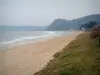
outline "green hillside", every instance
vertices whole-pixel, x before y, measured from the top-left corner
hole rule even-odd
[[[59,52],[54,55],[54,59],[49,62],[45,68],[44,68],[40,71],[34,74],[35,75],[100,75],[100,46],[98,44],[98,40],[96,39],[92,39],[89,37],[89,33],[87,32],[88,33],[84,33],[80,35],[73,41],[62,50],[64,51]]]

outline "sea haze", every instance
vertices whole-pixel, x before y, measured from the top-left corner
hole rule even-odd
[[[27,26],[29,25],[25,26],[10,26],[4,25],[0,25],[0,32],[1,30],[4,31],[9,31],[13,30],[18,31],[27,31],[25,30],[30,31],[42,31],[46,30],[47,26]]]

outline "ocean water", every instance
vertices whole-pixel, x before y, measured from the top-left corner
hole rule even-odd
[[[9,48],[9,46],[10,46],[21,44],[19,45],[23,44],[26,44],[30,42],[35,42],[39,40],[41,40],[47,38],[58,36],[63,35],[67,35],[71,33],[73,31],[68,30],[70,31],[16,31],[12,30],[14,31],[0,31],[0,50],[4,50]]]

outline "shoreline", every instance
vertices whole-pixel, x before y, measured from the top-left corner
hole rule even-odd
[[[0,74],[3,75],[32,75],[36,72],[42,69],[47,63],[48,62],[52,59],[53,59],[53,55],[64,48],[67,45],[73,40],[75,39],[77,35],[81,34],[83,32],[77,31],[74,32],[68,35],[60,36],[55,38],[43,40],[35,43],[29,43],[31,44],[24,45],[20,47],[15,47],[9,50],[0,51],[0,62],[1,60],[0,64],[1,68],[0,66]]]
[[[61,37],[72,34],[74,32],[72,31],[66,33],[66,31],[62,32],[64,33],[57,35],[59,34],[53,34],[52,36],[42,37],[44,38],[39,38],[35,40],[33,39],[34,40],[31,39],[17,42],[9,44],[5,44],[5,47],[2,47],[0,50],[0,51],[5,50],[10,50],[10,49],[23,46],[24,45],[31,44],[35,43],[33,44],[40,42],[45,41],[43,40],[48,40],[53,39],[59,37]],[[8,46],[8,47],[7,48],[7,46]]]
[[[8,41],[8,44],[1,45],[1,49],[0,49],[0,52],[1,50],[9,50],[15,47],[19,47],[24,45],[27,45],[27,44],[33,44],[33,43],[42,42],[43,40],[50,40],[50,39],[53,39],[58,37],[61,37],[66,35],[69,35],[73,33],[73,31],[70,31],[70,32],[68,31],[66,32],[66,31],[63,31],[63,33],[60,34],[53,34],[53,35],[49,35],[49,36],[48,35],[41,36],[41,38],[37,38],[37,39],[28,39],[28,40],[24,40],[24,41],[13,42],[13,43],[10,43],[10,41]],[[44,36],[46,36],[45,38]],[[16,38],[15,40],[17,40]],[[6,41],[5,43],[7,43]],[[14,41],[14,40],[11,40]],[[40,37],[40,36],[39,37]],[[3,47],[2,47],[3,46]]]

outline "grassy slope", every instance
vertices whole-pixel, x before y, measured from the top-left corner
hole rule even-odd
[[[59,52],[54,55],[54,59],[49,62],[47,66],[40,71],[34,74],[35,75],[100,75],[100,48],[98,44],[98,40],[96,39],[90,39],[89,34],[90,33],[84,33],[80,35],[73,41],[67,46],[62,50],[64,51]]]

